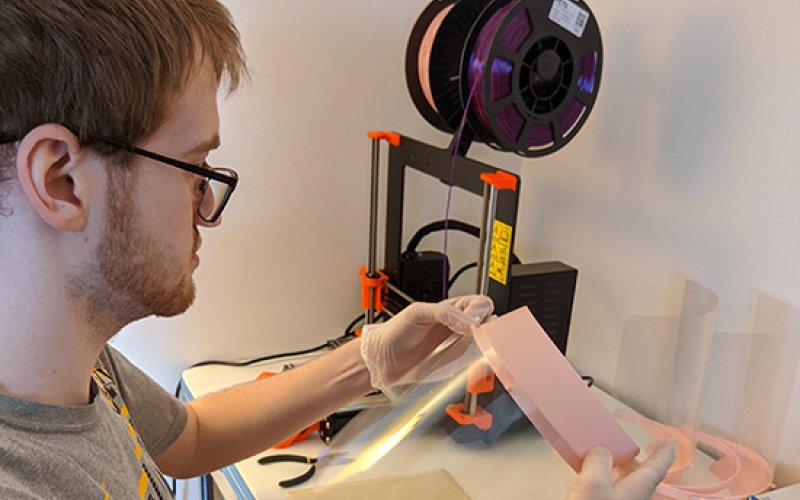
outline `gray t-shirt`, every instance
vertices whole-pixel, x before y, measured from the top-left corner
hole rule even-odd
[[[151,457],[163,452],[178,436],[185,426],[187,416],[183,405],[114,349],[107,345],[97,363],[106,370],[95,370],[91,388],[92,402],[82,406],[51,406],[0,395],[0,499],[165,499],[173,497]]]

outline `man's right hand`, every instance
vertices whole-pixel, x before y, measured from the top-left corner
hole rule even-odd
[[[625,466],[614,471],[612,467],[612,458],[610,453],[607,449],[600,447],[592,449],[584,459],[581,472],[568,494],[566,500],[650,500],[658,485],[664,478],[677,455],[677,447],[674,441],[664,441],[640,464],[636,464],[631,467]],[[614,476],[615,472],[623,476],[615,481]]]

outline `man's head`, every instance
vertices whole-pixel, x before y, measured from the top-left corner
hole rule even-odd
[[[197,265],[198,225],[211,225],[197,216],[203,177],[147,158],[126,153],[104,139],[148,150],[199,167],[219,140],[216,94],[223,79],[231,92],[247,74],[238,35],[226,10],[215,0],[10,0],[0,11],[0,137],[12,142],[0,147],[0,177],[9,196],[6,215],[26,222],[26,227],[35,227],[38,246],[56,246],[65,258],[64,273],[69,294],[80,300],[90,316],[119,325],[149,314],[172,315],[183,311],[195,296],[190,274]]]
[[[7,0],[0,12],[0,135],[17,140],[38,124],[58,123],[70,128],[83,144],[98,136],[106,136],[133,143],[145,138],[162,123],[170,99],[184,87],[194,66],[207,59],[218,78],[227,77],[228,90],[235,89],[246,71],[237,32],[226,9],[216,0]]]

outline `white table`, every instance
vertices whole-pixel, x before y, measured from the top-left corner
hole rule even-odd
[[[446,469],[472,499],[562,499],[577,475],[555,453],[546,441],[531,427],[505,434],[489,446],[475,443],[465,444],[456,443],[447,435],[442,425],[428,425],[425,429],[414,431],[388,454],[366,471],[354,476],[359,479],[428,472],[435,469]],[[299,475],[308,467],[304,464],[282,463],[264,466],[257,463],[257,458],[268,453],[287,453],[316,456],[326,447],[321,440],[313,435],[309,439],[283,450],[269,450],[211,474],[217,486],[226,499],[282,499],[287,497],[288,491],[279,487],[277,481]],[[181,392],[183,400],[190,400],[211,392],[254,379],[263,371],[280,372],[287,363],[300,364],[311,359],[316,355],[287,358],[248,367],[233,367],[212,365],[192,368],[182,373]],[[330,479],[352,469],[348,464],[337,465],[338,461],[333,460],[325,467],[320,467],[313,479],[299,488],[330,484]],[[599,389],[593,387],[593,392],[609,411],[629,408]],[[643,446],[653,440],[646,432],[636,427],[622,424],[637,443]]]

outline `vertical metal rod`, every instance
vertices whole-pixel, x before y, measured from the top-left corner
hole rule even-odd
[[[496,216],[497,190],[495,186],[487,182],[484,184],[483,197],[483,210],[480,233],[479,244],[479,251],[477,269],[477,276],[476,293],[486,295],[488,292],[488,281],[489,265],[491,253],[492,232],[494,221]],[[467,391],[464,400],[464,408],[466,413],[471,416],[476,416],[478,405],[478,395]]]
[[[488,293],[489,276],[491,255],[492,235],[497,206],[497,188],[493,185],[486,183],[484,187],[483,200],[484,198],[483,217],[480,235],[477,281],[477,293],[485,295]]]
[[[490,205],[491,187],[489,183],[484,183],[483,193],[482,197],[483,201],[482,217],[479,238],[477,265],[476,292],[480,295],[482,287],[482,279],[484,264],[485,246],[487,237],[488,215],[490,211]]]
[[[477,395],[467,391],[465,394],[464,405],[464,409],[467,414],[474,417],[477,413],[477,405],[478,407]]]
[[[371,175],[370,198],[369,231],[368,241],[369,241],[367,269],[367,277],[374,278],[378,276],[376,272],[377,238],[378,203],[379,189],[379,181],[380,139],[375,138],[371,142]],[[365,324],[370,324],[374,323],[375,317],[374,293],[369,293],[369,306],[365,313]]]

